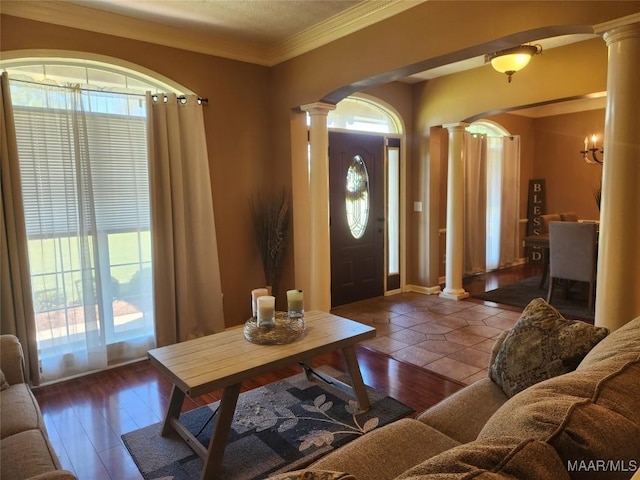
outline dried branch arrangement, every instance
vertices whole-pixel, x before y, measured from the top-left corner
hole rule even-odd
[[[286,249],[290,214],[290,201],[289,194],[283,189],[281,194],[274,194],[260,193],[251,199],[251,210],[254,227],[263,265],[267,285],[274,286],[281,272],[281,264]]]

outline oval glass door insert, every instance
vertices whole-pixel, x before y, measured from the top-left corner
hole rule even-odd
[[[369,178],[365,163],[361,156],[357,155],[353,157],[346,175],[346,189],[345,204],[347,220],[350,231],[354,238],[358,239],[363,236],[368,222],[369,212]]]

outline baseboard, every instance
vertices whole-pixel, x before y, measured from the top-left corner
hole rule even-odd
[[[442,292],[440,286],[427,287],[423,286],[415,285],[406,285],[406,291],[411,292],[429,295],[437,295]]]

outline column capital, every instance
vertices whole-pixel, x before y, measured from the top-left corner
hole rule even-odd
[[[307,112],[311,115],[322,115],[326,116],[331,111],[336,109],[336,105],[328,103],[322,102],[316,102],[314,103],[307,104],[300,106],[301,110]]]
[[[443,128],[445,128],[449,130],[450,131],[458,131],[466,129],[470,124],[465,122],[457,122],[455,123],[451,123],[443,124]]]
[[[633,38],[640,38],[640,23],[630,24],[615,27],[607,31],[603,34],[603,38],[607,46],[620,41]]]
[[[640,13],[636,13],[627,16],[599,24],[594,26],[594,33],[601,35],[611,31],[616,30],[622,27],[631,27],[629,31],[633,31],[634,25],[637,32],[640,27]]]

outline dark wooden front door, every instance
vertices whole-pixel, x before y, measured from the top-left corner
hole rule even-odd
[[[384,237],[385,233],[384,210],[384,138],[372,135],[337,132],[330,132],[329,137],[331,249],[331,285],[332,307],[364,299],[382,295],[384,291]]]

